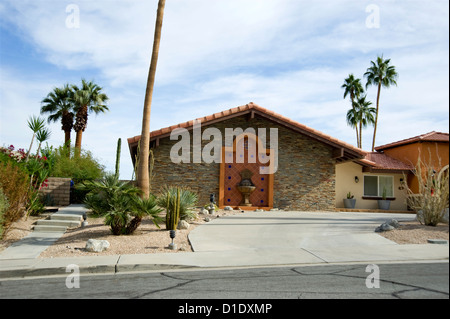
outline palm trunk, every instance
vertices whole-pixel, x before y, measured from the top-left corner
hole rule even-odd
[[[70,146],[71,134],[71,130],[67,130],[69,131],[65,131],[65,142],[64,144],[68,154],[68,157],[70,157],[70,152],[71,144]]]
[[[363,149],[362,148],[362,123],[360,120],[359,125],[359,148]]]
[[[82,130],[79,130],[77,131],[76,132],[75,152],[75,156],[77,156],[78,157],[81,153],[81,148],[82,136],[83,132]]]
[[[378,87],[377,99],[376,108],[376,117],[375,121],[373,137],[372,152],[374,152],[376,136],[378,119],[379,111],[379,101],[380,97],[381,89],[382,78],[380,78],[380,81]]]
[[[150,190],[149,179],[149,159],[150,137],[150,125],[151,105],[157,65],[161,35],[165,4],[165,0],[159,0],[156,21],[152,55],[148,78],[144,104],[143,114],[142,129],[140,142],[140,148],[138,161],[139,161],[137,172],[137,184],[143,193],[143,198],[148,198]]]

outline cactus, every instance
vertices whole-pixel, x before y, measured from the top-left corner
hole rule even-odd
[[[180,188],[177,187],[177,191],[176,196],[171,196],[170,192],[167,192],[166,213],[166,229],[169,230],[176,230],[177,228],[180,217],[180,209],[181,203]]]
[[[117,144],[116,159],[115,170],[115,174],[116,178],[119,178],[119,170],[120,164],[121,146],[121,138],[119,138]]]

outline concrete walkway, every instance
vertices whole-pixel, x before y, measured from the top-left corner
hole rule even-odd
[[[0,260],[13,259],[19,259],[36,258],[45,250],[62,236],[66,232],[62,231],[34,231],[21,240],[14,243],[0,253]],[[59,209],[57,213],[62,214],[77,215],[82,216],[86,209],[83,205],[77,205],[75,204]]]
[[[82,274],[93,273],[109,273],[171,269],[180,268],[273,266],[278,265],[342,263],[416,262],[433,260],[448,261],[449,253],[448,245],[399,245],[375,233],[374,229],[387,220],[393,218],[402,221],[414,219],[414,215],[396,214],[354,213],[338,212],[334,213],[320,212],[315,213],[278,211],[276,212],[251,212],[218,218],[195,229],[188,235],[195,253],[167,253],[136,255],[95,256],[64,258],[36,258],[36,253],[25,255],[24,251],[34,248],[38,250],[52,243],[53,238],[47,240],[25,239],[0,254],[0,278],[45,275],[67,275],[66,270],[68,265],[74,264],[78,266]],[[83,207],[71,207],[82,213]]]

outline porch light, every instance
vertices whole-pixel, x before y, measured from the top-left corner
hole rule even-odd
[[[355,176],[354,180],[355,178],[355,183],[358,183],[359,182],[359,178],[360,177],[356,176]]]

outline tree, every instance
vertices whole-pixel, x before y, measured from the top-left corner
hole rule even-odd
[[[362,129],[365,128],[369,125],[374,125],[375,119],[376,109],[369,106],[373,103],[366,100],[366,95],[357,98],[355,102],[354,109],[356,110],[359,127],[359,147],[362,148]]]
[[[36,139],[37,139],[39,143],[38,148],[36,154],[38,155],[41,148],[42,143],[50,138],[51,135],[51,131],[50,130],[46,128],[43,128],[37,132],[36,135]]]
[[[40,130],[44,128],[44,124],[45,120],[42,119],[42,118],[34,116],[33,116],[29,118],[28,123],[29,128],[33,131],[33,134],[30,146],[26,155],[26,158],[27,162],[31,151],[31,150],[34,140],[34,139],[36,135]]]
[[[138,167],[136,175],[138,187],[142,190],[143,198],[149,198],[150,193],[149,176],[149,159],[150,137],[150,123],[151,107],[154,84],[155,80],[161,35],[162,26],[164,14],[165,0],[159,0],[158,5],[155,29],[152,55],[151,60],[147,83],[143,112],[142,129],[139,147]]]
[[[378,87],[376,107],[376,115],[374,129],[372,148],[373,152],[375,148],[375,144],[377,129],[379,114],[379,103],[380,99],[381,87],[388,88],[392,85],[397,85],[396,81],[398,77],[395,67],[390,65],[390,59],[383,60],[383,56],[377,58],[376,63],[371,60],[371,67],[369,67],[364,75],[367,78],[366,89],[371,85],[377,85]]]
[[[349,74],[348,78],[347,79],[346,78],[344,84],[340,87],[345,90],[344,93],[344,100],[349,94],[350,98],[352,107],[353,109],[354,107],[355,98],[358,98],[360,94],[364,92],[363,86],[362,88],[361,80],[357,78],[355,78],[353,74]],[[347,122],[350,126],[356,130],[357,145],[360,149],[362,147],[359,143],[360,140],[359,135],[358,127],[355,122],[354,124],[352,121],[353,117],[352,114],[347,113]],[[354,111],[350,112],[349,110],[350,113],[354,113]],[[349,120],[349,114],[351,118]]]
[[[81,89],[74,85],[72,85],[73,93],[72,98],[76,112],[76,120],[73,128],[76,132],[75,153],[79,155],[81,150],[82,139],[82,135],[87,126],[88,118],[88,113],[94,112],[95,114],[107,112],[109,109],[105,103],[109,98],[105,93],[102,93],[102,88],[93,82],[92,81],[88,82],[84,79],[82,79],[82,84]]]
[[[48,94],[46,98],[43,99],[41,103],[44,103],[41,108],[41,114],[46,113],[51,113],[48,117],[48,122],[55,122],[61,120],[62,127],[61,128],[65,133],[65,144],[69,151],[70,149],[71,132],[74,125],[74,105],[72,101],[72,93],[73,93],[68,84],[67,84],[60,88],[54,88],[53,91]]]

